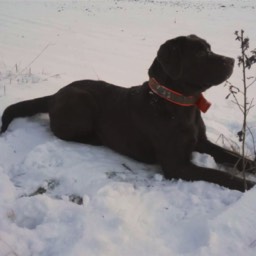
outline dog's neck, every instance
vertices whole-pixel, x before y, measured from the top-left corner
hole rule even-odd
[[[207,101],[201,92],[199,95],[187,96],[185,96],[180,93],[170,89],[160,84],[155,78],[151,77],[149,80],[148,84],[151,90],[154,93],[161,97],[170,102],[183,107],[188,107],[195,106],[201,110],[204,113],[208,110],[211,105],[211,103]]]
[[[148,85],[151,91],[160,97],[165,99],[166,101],[171,102],[175,104],[180,106],[187,107],[195,106],[203,112],[205,113],[211,105],[211,103],[207,101],[204,97],[202,93],[197,93],[194,95],[188,95],[188,92],[183,92],[177,89],[186,88],[183,84],[178,83],[178,81],[173,81],[163,70],[161,66],[156,59],[155,59],[149,70],[149,75],[150,79],[149,80]]]

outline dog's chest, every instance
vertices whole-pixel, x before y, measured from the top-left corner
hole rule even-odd
[[[161,103],[154,105],[153,110],[154,108],[153,114],[152,123],[154,127],[154,131],[157,132],[157,136],[160,140],[164,139],[172,143],[181,143],[185,145],[188,144],[196,144],[200,135],[201,129],[201,123],[202,121],[200,113],[195,107],[184,107],[176,106],[170,103]]]

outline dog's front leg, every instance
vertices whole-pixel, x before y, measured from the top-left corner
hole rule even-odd
[[[227,166],[236,168],[240,171],[242,171],[243,167],[242,162],[242,156],[234,152],[230,151],[211,142],[207,140],[204,140],[197,144],[196,149],[197,152],[204,153],[211,155],[215,160],[216,162]],[[254,173],[256,172],[256,162],[248,159],[245,159],[245,169],[247,172]]]
[[[245,191],[245,187],[244,180],[240,178],[233,176],[228,173],[223,172],[219,170],[215,169],[200,167],[197,166],[191,163],[190,164],[184,165],[169,166],[169,164],[167,168],[167,165],[163,166],[164,176],[168,179],[182,179],[188,181],[200,181],[200,180],[209,182],[214,183],[227,188],[237,190],[244,192]],[[255,183],[250,181],[246,181],[246,188],[248,189],[252,188],[255,184]]]

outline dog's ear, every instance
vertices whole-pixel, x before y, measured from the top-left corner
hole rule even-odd
[[[157,54],[157,59],[163,69],[172,79],[176,80],[180,78],[182,74],[182,62],[181,58],[182,52],[183,37],[180,37],[173,39],[166,42],[162,45],[160,47]]]

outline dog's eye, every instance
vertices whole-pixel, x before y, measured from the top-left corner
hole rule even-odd
[[[197,54],[195,54],[199,57],[209,55],[211,53],[211,49],[209,48],[204,49],[206,48],[198,50]]]

